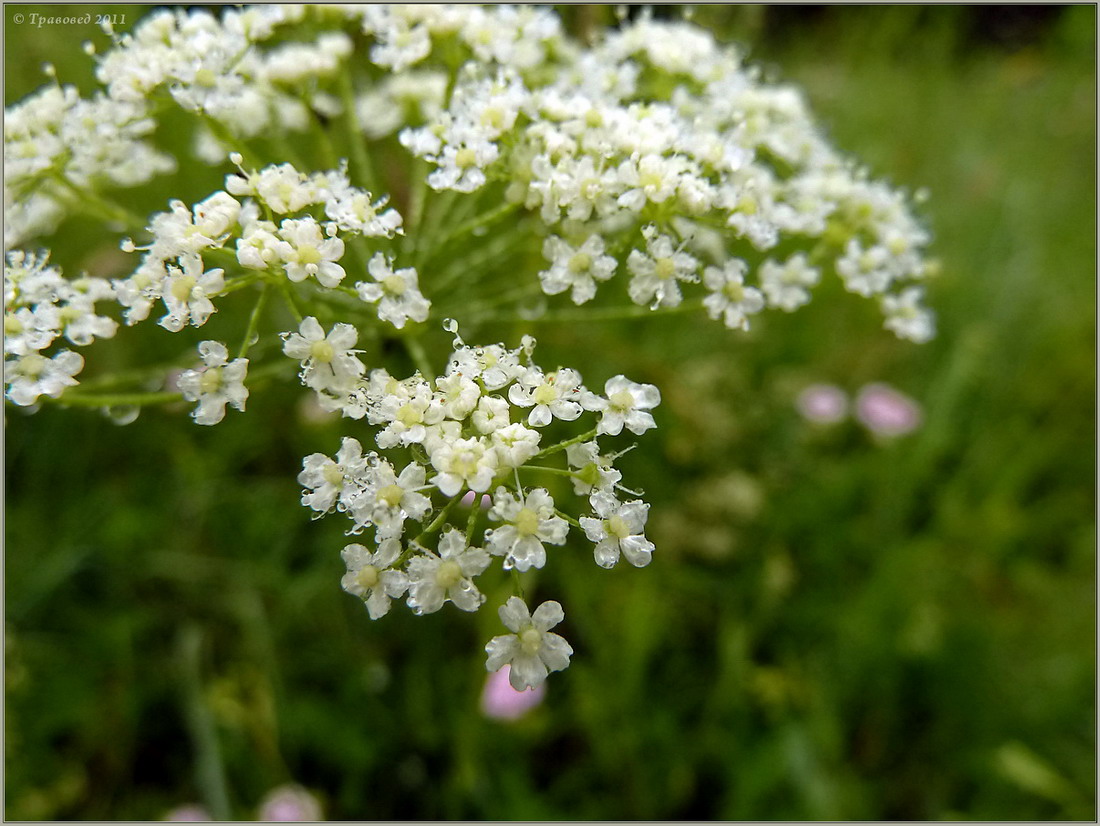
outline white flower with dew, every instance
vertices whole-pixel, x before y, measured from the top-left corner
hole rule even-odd
[[[594,551],[595,562],[603,568],[612,568],[623,555],[633,566],[642,567],[650,562],[654,546],[644,535],[644,528],[648,514],[649,505],[639,500],[622,503],[610,492],[596,492],[589,499],[597,517],[582,517],[579,521],[588,539],[596,544]]]
[[[467,547],[463,532],[450,527],[440,536],[437,555],[428,551],[409,560],[406,568],[409,580],[408,606],[418,615],[436,612],[449,600],[462,611],[476,611],[485,600],[471,579],[481,573],[490,565],[491,557],[484,549]]]
[[[394,538],[382,542],[373,554],[362,544],[350,544],[344,548],[341,554],[347,566],[347,571],[341,580],[341,586],[346,592],[363,599],[371,619],[379,619],[389,611],[391,600],[402,596],[408,588],[408,577],[404,572],[391,568],[401,552],[401,543]]]
[[[488,515],[491,520],[506,523],[499,527],[486,530],[484,534],[487,550],[496,555],[505,557],[504,569],[514,568],[521,572],[534,568],[543,568],[546,560],[546,552],[543,542],[559,546],[564,544],[568,530],[568,523],[556,514],[554,501],[548,492],[543,488],[534,489],[524,498],[518,498],[505,488],[499,487],[494,494],[493,505]]]
[[[243,382],[247,373],[248,359],[240,358],[228,362],[228,351],[223,343],[215,341],[204,341],[199,344],[198,349],[205,366],[203,370],[186,370],[177,378],[177,385],[186,401],[197,401],[198,405],[192,414],[196,423],[202,425],[215,425],[224,418],[227,403],[243,413],[249,393]]]
[[[653,385],[635,383],[620,375],[608,380],[605,385],[606,398],[597,397],[591,408],[602,411],[602,416],[597,426],[598,434],[617,435],[625,428],[631,432],[639,435],[656,426],[653,416],[647,411],[659,405],[661,400],[660,391]]]
[[[401,330],[408,320],[423,322],[428,318],[431,304],[419,291],[417,274],[414,268],[403,268],[395,271],[390,260],[379,251],[368,261],[368,272],[376,282],[357,282],[356,289],[361,300],[371,303],[378,302],[378,317]]]
[[[549,631],[564,619],[564,612],[557,601],[543,602],[532,615],[523,599],[513,596],[498,611],[502,622],[514,633],[493,637],[485,647],[487,655],[486,670],[496,672],[506,665],[510,665],[509,683],[518,691],[541,685],[550,672],[565,670],[574,651],[564,638]]]

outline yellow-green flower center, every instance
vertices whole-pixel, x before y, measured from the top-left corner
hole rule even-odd
[[[19,363],[18,368],[22,374],[30,378],[35,379],[42,373],[45,368],[47,361],[44,357],[36,353],[32,353],[22,358]]]
[[[384,278],[382,282],[383,289],[388,295],[398,296],[402,295],[406,290],[406,280],[395,274]]]
[[[318,264],[324,259],[316,246],[306,243],[298,247],[298,259],[301,264],[305,265]]]
[[[622,517],[617,514],[605,521],[605,527],[609,534],[619,539],[625,538],[631,535],[629,528]]]
[[[170,289],[172,295],[177,301],[186,302],[189,298],[197,282],[196,278],[192,276],[182,276],[175,280]]]
[[[210,394],[215,392],[222,386],[222,369],[219,367],[210,367],[201,374],[199,382],[200,386],[200,390],[202,394]]]
[[[375,587],[379,581],[380,576],[376,567],[368,564],[361,568],[356,577],[356,583],[365,590],[369,590]]]
[[[325,481],[330,484],[337,487],[342,486],[345,478],[342,468],[336,464],[331,464],[324,467],[322,471],[322,476]]]
[[[514,523],[518,534],[522,537],[528,537],[536,534],[539,527],[539,518],[537,513],[530,508],[524,507],[519,512],[515,518]]]
[[[536,405],[541,405],[550,404],[558,399],[560,395],[559,391],[553,386],[548,384],[544,384],[537,387],[533,394],[533,399]]]
[[[444,560],[436,572],[435,579],[437,584],[444,589],[448,589],[458,584],[462,578],[462,572],[459,563],[454,560]]]
[[[630,410],[635,406],[635,399],[629,390],[621,390],[609,396],[609,400],[613,408],[621,411]]]
[[[542,646],[542,633],[532,626],[528,626],[517,635],[518,636],[521,648],[526,655],[531,656],[536,655]]]
[[[578,252],[569,259],[568,268],[572,273],[581,273],[589,270],[592,262],[591,256],[582,252]]]
[[[675,273],[675,264],[671,257],[664,257],[656,260],[655,265],[655,273],[656,277],[662,280],[666,280],[672,277]]]
[[[322,339],[312,343],[310,347],[310,354],[317,362],[327,363],[331,362],[335,355],[335,351],[332,345],[326,339]]]
[[[394,508],[399,505],[404,494],[403,488],[396,484],[391,484],[380,489],[377,494],[378,501],[385,504],[389,507]]]
[[[396,417],[399,422],[407,427],[411,427],[422,422],[422,412],[411,404],[405,403],[397,412]]]
[[[473,149],[466,148],[457,151],[455,157],[455,163],[458,168],[465,169],[476,165],[476,155]]]
[[[739,302],[743,300],[745,296],[744,288],[742,284],[732,281],[726,283],[723,289],[724,293],[729,300],[733,302]]]
[[[217,76],[211,69],[203,68],[197,71],[195,75],[194,81],[196,85],[207,88],[213,87],[217,81]]]
[[[496,106],[489,106],[483,112],[481,118],[481,122],[483,126],[487,126],[494,129],[498,129],[502,128],[504,121],[504,114],[503,110]]]

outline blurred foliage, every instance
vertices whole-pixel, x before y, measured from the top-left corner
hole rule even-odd
[[[348,423],[314,422],[292,386],[254,391],[247,414],[199,429],[178,409],[148,411],[126,428],[88,411],[6,409],[6,818],[13,819],[148,819],[191,799],[223,817],[247,817],[268,788],[292,779],[319,793],[331,819],[1095,819],[1095,6],[1072,6],[1044,16],[1011,41],[983,34],[979,13],[963,7],[832,7],[803,14],[764,7],[705,6],[693,18],[747,50],[775,76],[800,84],[834,142],[901,186],[924,187],[944,274],[930,289],[942,332],[924,348],[895,341],[869,310],[834,288],[794,315],[764,319],[746,336],[678,316],[560,328],[536,326],[542,363],[574,364],[594,386],[618,372],[662,387],[661,427],[622,460],[626,480],[645,487],[658,551],[648,569],[602,571],[585,552],[560,552],[537,586],[537,598],[559,598],[569,613],[561,631],[578,651],[570,670],[550,678],[546,703],[521,722],[502,725],[479,716],[484,641],[501,630],[494,611],[415,618],[400,608],[376,624],[340,589],[342,524],[310,521],[294,482],[303,454],[334,451]],[[810,381],[831,381],[852,392],[866,381],[889,381],[923,403],[924,428],[892,442],[876,442],[854,424],[813,428],[795,414],[793,396]],[[5,99],[10,103],[38,85],[43,59],[89,91],[92,65],[78,46],[97,32],[15,26],[7,5]],[[68,269],[119,266],[93,225],[72,220],[54,257]],[[220,179],[213,169],[130,193],[135,210],[162,209],[166,195],[203,197]],[[614,21],[613,6],[566,10],[575,32]],[[517,341],[526,324],[470,330],[471,339]],[[126,331],[95,354],[106,359],[128,339]]]

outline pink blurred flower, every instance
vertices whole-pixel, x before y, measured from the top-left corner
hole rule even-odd
[[[257,819],[263,821],[286,822],[310,822],[323,820],[323,814],[320,804],[314,796],[302,787],[295,785],[283,785],[271,790],[264,798],[260,805]]]
[[[899,436],[912,432],[920,426],[923,417],[921,408],[916,401],[886,384],[876,383],[864,386],[859,392],[856,401],[856,415],[860,422],[875,434],[885,436]]]
[[[484,716],[498,720],[518,720],[543,701],[546,687],[542,685],[517,692],[509,683],[510,665],[506,665],[497,671],[488,675],[481,699],[481,710]]]
[[[847,416],[849,404],[846,393],[839,387],[829,384],[812,384],[803,389],[796,401],[796,406],[803,417],[809,421],[820,424],[833,424],[843,420]]]
[[[475,491],[470,490],[464,495],[460,503],[463,507],[471,507],[476,497]],[[491,497],[487,494],[482,494],[480,505],[482,509],[487,510],[491,507],[492,503]]]
[[[162,816],[161,821],[194,822],[210,822],[213,820],[209,813],[201,806],[197,804],[185,804],[169,811]]]

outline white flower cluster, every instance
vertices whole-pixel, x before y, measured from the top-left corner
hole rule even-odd
[[[147,318],[155,302],[161,300],[167,313],[158,322],[169,331],[178,332],[186,325],[202,326],[217,309],[211,300],[226,288],[224,268],[207,269],[203,256],[216,257],[258,277],[299,283],[311,278],[323,288],[337,288],[347,275],[340,262],[345,252],[345,237],[391,238],[401,230],[402,218],[395,209],[386,208],[386,199],[373,200],[370,193],[350,185],[345,169],[305,175],[286,163],[227,177],[225,188],[190,208],[180,200],[171,202],[171,211],[154,216],[148,229],[153,237],[136,272],[115,282],[118,300],[126,309],[126,322],[132,325]],[[426,319],[430,305],[417,290],[415,270],[391,271],[381,253],[377,253],[368,270],[380,285],[361,282],[358,291],[364,301],[380,301],[379,316],[400,329],[410,317],[420,321]],[[139,249],[127,240],[123,249]]]
[[[52,231],[63,216],[83,204],[83,191],[105,186],[134,186],[175,168],[174,159],[155,150],[146,139],[157,126],[141,105],[113,100],[101,93],[90,100],[81,99],[74,86],[50,85],[4,112],[4,237],[6,250],[22,244],[34,237]]]
[[[680,305],[683,285],[704,283],[706,312],[733,328],[748,328],[748,317],[769,306],[789,312],[806,303],[822,272],[834,271],[851,293],[881,299],[889,330],[920,342],[932,336],[931,314],[920,306],[920,287],[907,286],[928,274],[921,252],[930,238],[909,211],[904,194],[872,181],[828,146],[794,87],[767,85],[731,49],[719,47],[710,35],[687,24],[642,20],[611,35],[591,49],[556,48],[557,70],[534,76],[528,66],[504,59],[466,63],[448,103],[437,113],[436,84],[425,82],[422,96],[411,93],[412,75],[401,81],[401,68],[416,63],[420,79],[432,77],[428,33],[454,26],[456,11],[420,12],[411,28],[399,15],[383,15],[373,34],[383,43],[397,42],[404,33],[424,28],[413,59],[393,63],[389,84],[422,105],[412,107],[416,120],[400,133],[401,144],[436,167],[427,180],[432,187],[469,193],[494,181],[508,181],[507,197],[538,213],[550,234],[543,249],[550,266],[539,275],[547,295],[568,291],[577,305],[593,299],[598,284],[624,270],[631,301],[656,308]],[[501,25],[499,35],[507,40],[514,30]],[[784,253],[794,243],[806,252]]]
[[[655,387],[615,376],[596,394],[567,366],[545,371],[532,360],[533,339],[516,349],[455,343],[445,375],[396,378],[381,367],[369,370],[356,346],[376,315],[387,337],[402,339],[417,364],[426,364],[417,328],[432,314],[414,262],[439,295],[476,314],[523,296],[524,284],[580,305],[605,297],[616,278],[632,304],[658,311],[700,310],[732,329],[745,329],[764,310],[791,312],[809,303],[822,280],[836,277],[848,292],[877,302],[896,336],[920,342],[935,334],[922,286],[936,269],[923,255],[930,237],[911,212],[907,194],[875,181],[829,146],[793,87],[769,83],[701,28],[641,18],[584,47],[566,37],[554,12],[532,6],[369,4],[224,7],[217,12],[156,10],[97,59],[101,90],[89,99],[56,82],[5,111],[5,248],[22,247],[77,211],[144,235],[136,269],[125,277],[65,279],[42,252],[9,251],[5,268],[5,365],[8,399],[21,407],[64,395],[85,361],[59,342],[83,347],[119,328],[101,305],[116,303],[127,326],[147,320],[160,305],[159,326],[177,333],[204,326],[229,292],[260,288],[236,359],[220,340],[198,343],[200,362],[173,382],[198,424],[213,425],[248,401],[249,348],[277,327],[263,314],[269,287],[280,294],[298,329],[282,333],[282,350],[322,408],[373,428],[371,446],[346,437],[335,457],[311,454],[299,476],[305,505],[318,515],[343,511],[362,542],[346,546],[344,589],[362,598],[374,619],[402,597],[416,614],[436,612],[448,601],[467,612],[486,601],[475,581],[497,560],[516,577],[542,567],[571,539],[584,538],[598,566],[648,565],[654,547],[644,535],[649,506],[627,488],[600,438],[649,431],[660,396]],[[567,665],[573,649],[551,629],[565,617],[556,601],[534,608],[515,595],[499,611],[508,630],[485,647],[490,670],[509,664],[514,687],[532,686]],[[176,122],[193,124],[187,136],[201,161],[235,164],[222,189],[194,204],[176,199],[147,222],[107,196],[106,190],[143,183],[178,164],[155,147]],[[160,402],[176,393],[95,395],[85,387],[61,400],[93,406],[104,398]],[[585,505],[575,514],[562,509],[553,479],[566,477]],[[411,222],[407,239],[402,214],[366,188],[392,187]],[[542,436],[586,418],[591,427],[548,446]],[[612,303],[591,316],[644,313]],[[521,260],[527,273],[506,271]]]
[[[5,378],[8,398],[19,406],[31,406],[43,395],[57,399],[66,387],[77,385],[74,376],[84,367],[83,356],[68,350],[61,350],[48,357],[44,352],[63,336],[71,345],[83,347],[97,339],[114,337],[118,325],[114,320],[97,312],[96,302],[113,301],[117,295],[108,280],[87,276],[72,280],[66,279],[58,268],[49,265],[47,252],[36,255],[20,251],[12,251],[7,254],[4,271],[5,318],[4,327]]]
[[[372,619],[387,613],[391,600],[407,595],[407,603],[417,614],[436,612],[448,600],[464,611],[475,611],[485,600],[474,580],[498,557],[504,569],[524,572],[546,566],[549,546],[564,546],[572,523],[592,542],[596,564],[610,569],[623,557],[634,566],[648,565],[654,547],[643,535],[649,506],[637,498],[622,502],[621,474],[613,466],[614,456],[603,454],[597,440],[600,435],[641,434],[656,426],[650,411],[661,402],[657,388],[617,376],[607,381],[602,396],[585,388],[577,371],[565,368],[547,372],[530,360],[533,339],[510,351],[500,344],[472,348],[458,342],[445,375],[431,381],[418,374],[400,381],[379,368],[360,381],[366,420],[377,428],[373,443],[396,458],[365,450],[356,438],[346,437],[334,458],[316,453],[305,458],[300,476],[304,504],[320,516],[334,510],[347,514],[353,535],[373,528],[373,551],[358,543],[343,550],[348,569],[342,587],[364,600]],[[519,634],[519,643],[490,642],[490,670],[511,661],[513,680],[534,686],[551,670],[563,669],[568,660],[568,645],[528,633],[530,621],[515,598],[500,612],[506,624]],[[309,347],[315,361],[303,372],[303,381],[313,386],[337,374],[362,374],[361,365],[348,351],[355,331],[342,324],[327,337],[313,319],[307,319],[299,333],[288,335],[286,344],[297,352]],[[526,474],[569,477],[575,494],[587,497],[590,510],[578,520],[561,511],[548,489],[523,483]],[[556,420],[573,423],[588,412],[599,417],[590,431],[550,446],[542,446],[542,430]],[[483,516],[475,502],[461,519],[454,518],[461,499],[489,492],[489,506]],[[541,635],[552,625],[537,610],[533,625]],[[317,351],[334,351],[329,361],[316,361]],[[542,464],[564,454],[564,467]],[[325,379],[316,378],[324,365]]]

